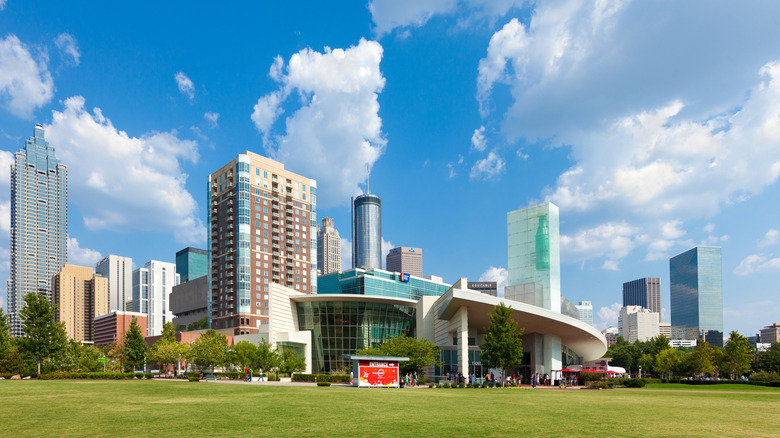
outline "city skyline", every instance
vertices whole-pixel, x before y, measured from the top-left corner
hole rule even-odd
[[[425,250],[425,271],[451,284],[461,277],[506,284],[506,213],[550,200],[560,207],[561,294],[572,302],[592,301],[595,326],[617,325],[622,283],[647,276],[661,278],[661,321],[670,321],[669,257],[699,244],[723,247],[723,330],[752,335],[773,322],[780,310],[774,278],[780,270],[780,228],[777,211],[780,140],[776,110],[780,105],[780,32],[771,20],[780,13],[780,4],[709,5],[702,2],[658,6],[629,0],[601,10],[598,2],[454,2],[437,6],[424,1],[412,6],[381,0],[308,5],[303,12],[293,5],[179,6],[172,4],[82,8],[44,1],[29,4],[8,0],[0,14],[0,140],[0,234],[0,281],[10,279],[10,164],[37,121],[59,159],[68,165],[68,263],[92,267],[108,254],[173,262],[177,251],[187,247],[206,248],[209,205],[205,184],[213,168],[247,149],[284,163],[286,169],[318,181],[318,215],[333,218],[342,240],[342,266],[351,266],[350,198],[365,191],[366,163],[371,168],[371,192],[382,197],[382,260],[389,249],[407,243]],[[0,292],[0,306],[7,309],[6,294]]]

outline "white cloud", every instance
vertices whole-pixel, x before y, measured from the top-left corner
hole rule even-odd
[[[71,35],[67,33],[60,33],[55,39],[55,44],[65,56],[69,57],[68,63],[74,66],[78,66],[80,63],[80,58],[81,54],[76,39]]]
[[[619,262],[614,260],[605,260],[602,266],[603,271],[604,270],[617,271],[621,270],[619,268]]]
[[[591,228],[582,229],[573,235],[560,235],[562,258],[568,262],[576,262],[598,257],[604,257],[614,261],[625,257],[636,245],[635,240],[640,230],[624,222],[622,223],[607,223]],[[615,268],[617,264],[604,264],[605,269]]]
[[[492,19],[505,15],[510,9],[522,6],[525,1],[521,0],[419,0],[415,1],[383,0],[371,0],[368,6],[375,27],[374,31],[380,36],[389,33],[396,28],[405,28],[401,36],[408,35],[408,27],[421,27],[436,15],[452,15],[459,11],[464,11],[469,16],[461,21],[461,26],[466,26],[474,20],[485,19]]]
[[[487,144],[484,133],[485,133],[485,128],[486,127],[482,126],[475,130],[471,138],[472,147],[478,151],[483,152],[486,148]]]
[[[218,126],[219,113],[211,112],[206,112],[204,115],[204,119],[208,122],[210,127],[215,128]]]
[[[194,85],[191,79],[183,72],[179,71],[173,76],[176,82],[179,90],[182,94],[186,95],[190,100],[194,100]]]
[[[107,229],[116,230],[137,229],[170,232],[182,243],[202,243],[205,239],[205,228],[200,219],[195,200],[185,187],[187,176],[180,168],[180,162],[187,161],[195,163],[198,159],[197,145],[194,141],[179,139],[176,132],[151,132],[139,137],[130,137],[126,132],[117,130],[97,107],[91,114],[84,109],[84,97],[77,96],[66,99],[63,111],[53,111],[51,124],[44,127],[46,138],[57,151],[58,156],[69,168],[69,201],[75,203],[83,215],[85,225],[92,230]]]
[[[497,295],[500,297],[505,297],[504,290],[508,282],[508,270],[502,267],[497,267],[491,266],[479,276],[479,281],[491,282],[494,281],[497,283]]]
[[[459,154],[458,156],[458,160],[454,162],[447,163],[448,172],[448,176],[450,179],[454,178],[457,174],[456,170],[459,166],[463,164],[464,160],[463,156]]]
[[[780,240],[780,232],[776,229],[769,229],[765,235],[763,240],[759,244],[759,248],[777,245]]]
[[[479,160],[473,165],[469,176],[471,180],[487,180],[495,177],[501,174],[505,168],[505,161],[494,151],[490,151],[487,157]]]
[[[712,233],[715,229],[716,228],[715,224],[711,223],[709,223],[704,227],[704,231],[708,233]]]
[[[689,25],[698,5],[677,3],[672,10],[644,2],[616,0],[564,0],[555,2],[539,0],[528,20],[513,19],[493,35],[479,67],[476,96],[485,124],[501,120],[501,131],[510,144],[524,138],[524,144],[568,148],[572,165],[558,176],[556,183],[542,192],[542,198],[556,203],[570,216],[576,215],[586,229],[609,223],[625,223],[637,229],[633,245],[647,245],[647,259],[656,259],[683,241],[686,221],[714,216],[722,208],[745,200],[777,181],[780,169],[780,62],[774,61],[780,31],[770,24],[766,14],[777,14],[780,6],[764,4],[748,8],[729,6],[694,31]],[[509,108],[498,110],[492,96],[509,93]],[[721,30],[734,22],[752,23],[727,37]],[[711,234],[704,241],[723,242],[729,237]],[[756,29],[773,28],[771,37]],[[684,55],[697,46],[696,58]],[[608,258],[604,253],[591,256]]]
[[[383,267],[386,257],[390,251],[396,247],[392,242],[388,241],[386,241],[383,236],[382,238],[381,247],[381,253],[382,263]]]
[[[7,3],[7,0],[0,0],[0,10],[3,10],[5,7]]]
[[[618,321],[619,312],[622,307],[622,305],[616,302],[609,307],[601,307],[597,314],[600,320],[600,321],[594,325],[601,330],[602,330],[610,326],[616,326]]]
[[[45,53],[39,54],[37,61],[26,45],[21,42],[15,35],[9,34],[4,39],[0,39],[0,101],[10,112],[19,117],[27,119],[31,118],[35,109],[44,106],[54,97],[54,84],[48,68],[48,59]]]
[[[383,153],[387,143],[382,132],[382,121],[379,115],[378,95],[386,82],[380,70],[383,49],[377,42],[361,39],[358,45],[345,49],[333,49],[327,48],[321,53],[307,48],[293,55],[286,66],[280,56],[276,58],[269,73],[270,77],[279,83],[280,89],[259,98],[251,118],[263,138],[266,151],[271,157],[285,163],[286,169],[318,180],[318,203],[324,207],[343,204],[360,191],[359,184],[366,180],[366,165],[371,166]],[[274,123],[282,113],[282,105],[293,92],[297,92],[301,106],[285,120],[286,134],[274,135]]]
[[[87,248],[81,248],[77,238],[68,237],[67,242],[68,245],[67,250],[67,257],[69,265],[70,264],[93,267],[103,257],[100,252]]]
[[[735,275],[744,276],[756,273],[780,271],[780,257],[774,258],[770,258],[762,254],[755,254],[748,256],[742,260],[733,272]]]

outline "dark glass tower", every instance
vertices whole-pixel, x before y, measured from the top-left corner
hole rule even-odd
[[[722,265],[721,256],[721,247],[695,247],[670,259],[671,324],[673,338],[697,339],[702,337],[710,344],[723,347]]]
[[[652,312],[661,313],[660,278],[652,277],[647,277],[623,283],[623,306],[640,306],[646,308]]]
[[[352,268],[367,268],[382,269],[381,240],[381,198],[371,194],[365,194],[352,198]]]

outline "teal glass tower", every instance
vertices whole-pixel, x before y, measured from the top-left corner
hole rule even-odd
[[[54,150],[44,138],[43,126],[36,124],[33,136],[27,139],[22,149],[15,154],[15,161],[11,171],[11,274],[8,283],[8,311],[10,318],[12,335],[23,336],[22,322],[18,317],[18,312],[23,308],[25,295],[29,293],[40,293],[51,299],[51,286],[52,278],[66,262],[67,252],[67,167],[55,157]]]
[[[670,259],[670,289],[672,337],[676,339],[702,339],[715,346],[723,347],[723,312],[722,289],[722,256],[720,247],[695,247]]]
[[[176,253],[176,271],[180,276],[181,283],[187,282],[208,275],[208,251],[190,247],[181,250]]]
[[[554,204],[547,202],[542,204],[507,213],[508,275],[508,286],[512,288],[506,293],[508,298],[545,308],[559,313],[561,307],[560,276],[560,256],[559,209]]]

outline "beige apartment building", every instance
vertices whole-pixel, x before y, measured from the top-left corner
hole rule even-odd
[[[212,327],[222,333],[238,335],[257,332],[261,325],[268,324],[269,310],[269,284],[277,283],[305,294],[317,292],[317,242],[316,181],[286,170],[283,164],[248,151],[242,153],[209,176],[209,247],[210,253],[209,292]]]
[[[53,302],[58,305],[55,320],[64,322],[68,338],[81,342],[92,342],[94,338],[94,318],[107,313],[109,309],[109,288],[108,279],[94,274],[92,267],[87,267],[65,264],[59,273],[55,274],[52,279]]]

